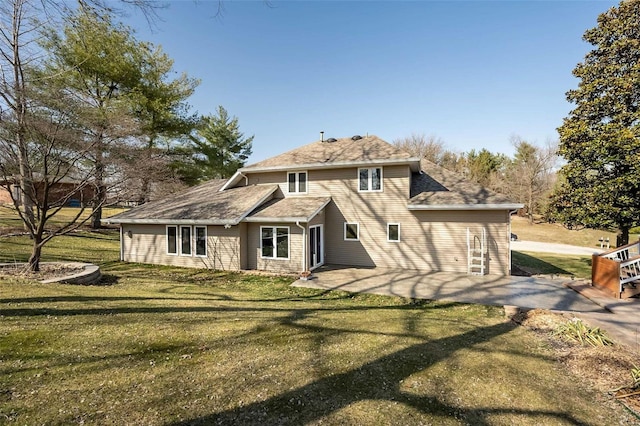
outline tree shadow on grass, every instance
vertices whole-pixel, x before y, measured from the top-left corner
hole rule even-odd
[[[459,350],[477,345],[509,332],[515,327],[512,323],[500,323],[495,325],[473,329],[464,333],[416,344],[381,357],[344,373],[327,376],[300,387],[264,400],[220,412],[175,423],[174,426],[219,424],[266,425],[297,425],[320,421],[331,414],[358,402],[375,401],[403,404],[434,418],[457,418],[474,425],[489,425],[491,415],[506,413],[540,419],[541,423],[550,421],[571,424],[583,424],[580,420],[562,411],[517,409],[512,407],[498,407],[466,408],[449,404],[435,396],[423,396],[402,390],[402,382],[410,376],[454,355]],[[290,325],[296,323],[300,316],[300,312],[294,312],[286,322]],[[305,325],[297,323],[297,327],[305,328]]]
[[[115,275],[109,274],[102,274],[100,280],[96,283],[92,284],[88,284],[88,285],[99,286],[110,286],[115,285],[119,282],[119,277]]]
[[[530,255],[520,252],[512,251],[512,262],[515,267],[514,270],[517,269],[523,272],[528,276],[539,274],[570,275],[574,275],[573,273],[555,265]],[[587,258],[578,260],[588,266],[591,266],[591,260]]]
[[[5,308],[0,311],[0,316],[7,317],[23,317],[54,316],[59,317],[83,315],[149,314],[184,313],[217,313],[232,312],[243,313],[258,311],[276,314],[290,312],[289,308],[275,306],[271,305],[272,300],[247,300],[247,302],[256,303],[263,302],[268,305],[258,307],[252,306],[234,306],[226,305],[204,306],[175,306],[177,301],[197,301],[201,299],[169,298],[145,297],[112,297],[57,296],[53,297],[42,297],[15,299],[0,299],[0,303],[46,303],[117,301],[157,301],[170,300],[172,305],[162,306],[134,306],[65,308],[55,307],[33,307]],[[363,311],[416,309],[414,305],[363,305],[357,306],[336,308],[332,307],[321,308],[313,307],[301,310],[306,312],[339,311],[352,312]],[[430,309],[445,309],[460,303],[437,303]],[[215,301],[228,302],[228,299],[211,299]],[[244,302],[243,300],[233,299],[232,301]]]

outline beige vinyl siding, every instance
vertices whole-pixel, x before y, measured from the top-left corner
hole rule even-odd
[[[509,258],[508,213],[504,211],[421,211],[412,213],[416,220],[409,220],[402,224],[402,237],[397,250],[390,249],[387,253],[387,262],[406,268],[467,273],[467,228],[469,229],[472,243],[477,236],[477,245],[482,234],[482,228],[486,229],[488,255],[486,272],[490,274],[504,275],[509,273]]]
[[[226,229],[222,226],[207,226],[207,257],[195,256],[195,241],[192,237],[192,256],[172,255],[167,254],[166,225],[140,225],[122,224],[123,234],[122,245],[124,261],[133,262],[159,264],[189,267],[230,270],[240,270],[242,260],[240,239],[241,227],[236,226]],[[179,226],[177,235],[180,235]]]
[[[327,206],[325,223],[326,263],[372,267],[372,266],[393,267],[401,266],[394,262],[389,262],[389,251],[398,251],[399,247],[391,247],[386,240],[386,226],[388,222],[401,223],[401,228],[408,219],[414,220],[407,209],[409,194],[410,171],[408,166],[388,166],[383,168],[383,192],[358,192],[358,168],[319,171],[310,178],[310,188],[320,193],[312,192],[319,195],[331,194],[333,201]],[[359,241],[344,241],[344,222],[359,224]],[[401,258],[392,254],[391,258]]]
[[[250,269],[287,273],[300,272],[302,268],[302,230],[293,223],[247,223],[247,246],[248,250],[247,259],[247,268]],[[274,227],[289,227],[289,259],[265,259],[261,257],[260,242],[260,228],[265,226]]]
[[[248,227],[246,222],[243,222],[238,225],[239,229],[240,241],[239,243],[240,247],[240,269],[244,270],[248,269],[248,262],[247,257],[248,253],[247,234],[247,227]]]
[[[470,210],[466,211],[408,211],[407,204],[410,193],[410,170],[408,166],[384,166],[383,171],[383,192],[358,192],[358,168],[308,170],[308,197],[329,196],[333,199],[324,210],[325,263],[372,267],[408,268],[429,271],[467,272],[467,255],[466,232],[468,227],[473,235],[481,235],[483,226],[487,233],[489,250],[487,272],[491,274],[504,275],[509,273],[509,218],[507,210],[497,211]],[[279,184],[286,194],[286,171],[248,174],[250,184]],[[344,241],[344,222],[359,223],[359,241]],[[387,242],[387,223],[399,223],[401,228],[401,242]],[[256,269],[252,251],[259,247],[259,225],[253,235],[249,235],[249,245],[254,244],[249,250],[249,269]],[[299,270],[300,261],[296,259],[292,270]],[[293,223],[292,232],[299,231]],[[271,265],[263,265],[259,269],[265,269]]]

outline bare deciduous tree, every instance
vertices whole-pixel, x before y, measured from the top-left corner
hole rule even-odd
[[[38,271],[42,247],[53,237],[70,231],[79,226],[82,209],[72,218],[56,230],[45,230],[48,220],[59,212],[62,206],[75,195],[83,193],[95,171],[85,166],[87,145],[77,145],[81,138],[78,134],[76,125],[78,118],[77,99],[70,96],[63,86],[43,80],[43,75],[35,72],[41,65],[44,53],[39,44],[43,37],[43,27],[64,21],[71,9],[65,0],[6,0],[0,4],[0,174],[0,184],[11,194],[13,206],[20,216],[33,242],[32,253],[29,260],[29,270]],[[100,0],[80,1],[80,7],[104,9],[110,6]],[[130,0],[129,3],[143,3],[152,9],[154,3],[141,0]],[[58,191],[64,183],[70,189],[66,192]]]
[[[507,183],[505,192],[516,200],[524,204],[529,223],[533,223],[534,215],[542,209],[544,201],[550,192],[555,181],[555,169],[557,162],[557,147],[555,143],[549,141],[545,146],[541,147],[530,143],[517,136],[512,136],[512,143],[516,150],[514,158],[507,167],[506,174]]]
[[[428,135],[413,133],[408,137],[397,139],[393,141],[394,145],[416,157],[426,159],[449,170],[454,171],[461,172],[464,164],[464,159],[462,154],[453,151],[447,148],[445,143],[441,138],[434,135]]]

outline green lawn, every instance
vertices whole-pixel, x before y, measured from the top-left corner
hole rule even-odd
[[[591,279],[591,256],[568,255],[545,253],[537,253],[512,251],[512,263],[516,266],[525,271],[532,274],[539,274],[573,276],[577,278]]]
[[[600,248],[599,239],[608,237],[612,248],[615,247],[616,239],[616,232],[591,229],[570,230],[559,224],[555,224],[540,222],[536,222],[529,224],[527,219],[516,216],[512,216],[512,232],[518,235],[519,240],[567,244],[586,247]],[[640,236],[636,233],[632,233],[629,237],[629,242],[637,241]],[[633,228],[632,232],[636,232],[638,230]]]
[[[18,232],[23,230],[23,224],[20,218],[12,206],[6,205],[0,205],[0,234],[12,232]],[[76,216],[80,209],[80,208],[65,207],[47,222],[47,229],[55,229],[65,224]],[[123,208],[103,208],[103,219],[125,211]],[[81,216],[81,220],[87,218],[91,213],[91,209],[86,207]]]
[[[102,286],[43,285],[13,278],[0,281],[0,422],[20,424],[321,424],[536,424],[618,424],[628,413],[589,390],[558,363],[552,349],[534,333],[504,320],[502,309],[482,306],[415,301],[398,298],[291,288],[289,278],[118,263],[117,235],[87,234],[59,238],[45,253],[45,259],[96,259],[107,276]],[[24,258],[24,238],[0,238],[2,257]]]

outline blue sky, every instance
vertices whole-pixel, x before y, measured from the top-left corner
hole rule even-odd
[[[169,7],[159,12],[160,19],[152,30],[142,16],[133,15],[125,22],[135,28],[139,39],[159,44],[175,61],[175,69],[203,81],[189,102],[199,114],[210,114],[221,104],[238,119],[244,135],[255,135],[251,163],[319,139],[319,131],[325,131],[325,137],[344,137],[356,134],[375,134],[390,142],[414,133],[439,136],[449,148],[460,152],[483,148],[511,155],[510,137],[514,134],[539,145],[557,137],[556,129],[572,107],[565,99],[565,92],[578,84],[571,71],[591,47],[581,40],[584,31],[595,26],[598,15],[618,3],[610,1],[410,1],[271,1],[270,6],[260,1],[225,0],[223,17],[215,17],[217,2],[169,1]]]

